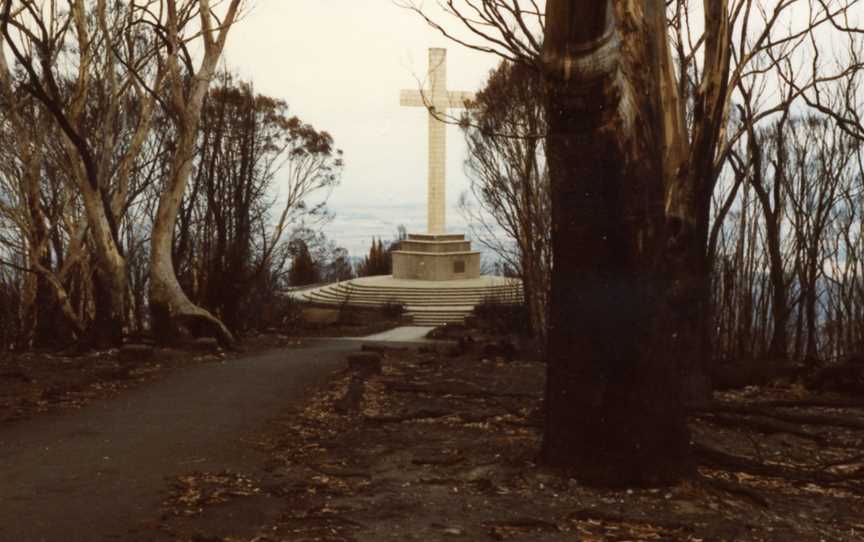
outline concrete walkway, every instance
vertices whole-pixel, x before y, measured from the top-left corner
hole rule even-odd
[[[359,339],[365,341],[388,342],[433,342],[425,336],[435,327],[429,326],[402,326],[383,332],[363,337]]]
[[[0,541],[61,541],[126,540],[135,537],[130,528],[143,520],[158,517],[161,500],[165,497],[166,477],[197,471],[259,469],[264,458],[241,440],[283,409],[303,400],[311,388],[324,382],[332,371],[344,366],[345,353],[358,348],[357,342],[321,340],[302,348],[279,350],[176,371],[163,379],[125,392],[116,398],[98,401],[78,411],[66,411],[0,426]]]

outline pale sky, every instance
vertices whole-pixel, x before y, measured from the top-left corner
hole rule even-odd
[[[367,251],[372,235],[392,238],[398,224],[405,224],[410,232],[425,232],[426,207],[427,113],[421,108],[404,108],[399,106],[399,90],[416,88],[426,76],[428,47],[446,47],[448,51],[448,87],[452,90],[478,91],[499,59],[491,55],[474,52],[450,42],[428,27],[419,16],[396,6],[389,0],[255,0],[252,11],[230,33],[225,56],[226,65],[253,81],[257,92],[287,100],[292,114],[333,136],[336,146],[343,150],[346,165],[340,186],[333,191],[328,205],[338,218],[324,230],[329,237],[358,257]],[[458,232],[464,230],[455,202],[468,183],[462,169],[466,149],[459,128],[448,127],[447,194],[447,229]]]

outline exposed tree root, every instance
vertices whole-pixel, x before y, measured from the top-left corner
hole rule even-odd
[[[236,341],[233,335],[226,327],[223,322],[204,309],[191,304],[180,307],[177,314],[174,317],[176,321],[183,323],[199,321],[203,323],[213,330],[220,344],[224,347],[233,349],[236,345]]]
[[[647,524],[671,530],[678,530],[693,531],[692,525],[681,522],[667,520],[659,518],[648,518],[597,509],[586,508],[571,512],[567,517],[570,520],[581,521],[596,520],[613,523],[622,523]]]
[[[796,424],[827,426],[864,430],[864,420],[855,417],[838,415],[811,414],[773,410],[773,408],[786,408],[800,406],[808,406],[803,404],[781,403],[771,405],[767,403],[759,403],[739,404],[719,402],[714,402],[691,407],[690,412],[698,414],[703,413],[707,414],[724,413],[747,415],[758,415]],[[843,405],[831,402],[830,406],[838,408]],[[818,406],[828,406],[827,400]]]
[[[358,522],[348,518],[343,515],[328,511],[326,507],[317,507],[307,511],[304,514],[288,518],[296,521],[311,522],[318,521],[327,524],[337,524],[355,527],[365,528],[366,526]]]
[[[858,480],[864,480],[864,469],[858,469],[849,473],[837,474],[824,471],[804,468],[798,468],[781,465],[761,463],[748,458],[734,455],[706,446],[697,443],[693,446],[696,458],[706,465],[717,468],[729,469],[754,475],[786,479],[800,482],[833,485],[841,484],[843,488],[864,495],[864,487],[843,483]]]
[[[731,428],[745,428],[755,430],[762,433],[770,435],[780,433],[787,434],[811,440],[820,444],[826,444],[827,440],[824,436],[800,429],[797,425],[778,420],[767,418],[762,415],[750,416],[737,416],[725,415],[721,413],[702,413],[697,416],[715,425]]]
[[[812,399],[792,400],[780,400],[745,403],[745,405],[750,405],[758,407],[772,408],[783,407],[781,408],[808,407],[846,408],[864,408],[864,400],[858,399],[842,399],[820,398],[810,398]]]
[[[370,473],[366,471],[335,466],[321,465],[310,465],[311,469],[321,474],[334,477],[343,478],[362,478],[367,479],[371,477]]]
[[[455,414],[449,410],[439,409],[430,409],[422,408],[402,415],[394,415],[367,417],[368,421],[382,424],[393,423],[400,423],[408,421],[412,421],[441,418]]]
[[[743,496],[747,498],[756,504],[766,508],[770,507],[770,502],[758,492],[750,489],[740,484],[725,480],[700,475],[697,479],[704,484],[713,487],[727,493]]]
[[[819,467],[825,469],[842,466],[845,466],[864,461],[864,454],[858,454],[853,456],[848,457],[837,460],[824,463]]]
[[[383,383],[389,390],[393,391],[411,393],[423,393],[433,395],[453,395],[473,397],[528,397],[533,398],[537,395],[530,393],[508,392],[497,392],[482,388],[473,384],[456,380],[447,380],[447,381],[424,383],[419,383],[396,381],[384,381]]]
[[[857,418],[846,416],[796,413],[786,412],[772,412],[764,414],[776,419],[793,423],[822,426],[829,426],[853,429],[864,430],[864,420]]]
[[[194,323],[200,323],[213,330],[219,343],[224,347],[233,349],[236,345],[235,338],[222,321],[207,310],[193,303],[183,290],[178,281],[171,257],[171,234],[177,209],[174,209],[175,216],[169,220],[165,217],[166,223],[161,225],[158,232],[154,231],[151,250],[149,298],[153,332],[159,342],[175,340],[178,334],[177,327]],[[162,211],[166,201],[160,201],[160,214]],[[166,193],[162,193],[162,200],[166,198]]]

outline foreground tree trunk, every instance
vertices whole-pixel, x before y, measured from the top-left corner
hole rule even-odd
[[[543,53],[548,79],[548,151],[553,203],[553,268],[548,357],[546,424],[542,456],[551,465],[569,468],[582,482],[610,485],[667,483],[680,477],[687,469],[688,439],[680,393],[680,372],[675,359],[668,355],[676,336],[666,323],[664,301],[668,288],[664,265],[665,246],[664,177],[680,120],[660,96],[671,90],[663,83],[668,65],[663,2],[620,3],[616,13],[610,0],[575,2],[550,0],[547,4],[547,27]]]
[[[191,173],[198,129],[205,96],[213,77],[229,31],[237,16],[242,0],[231,0],[221,21],[214,20],[209,0],[197,0],[204,52],[201,63],[194,74],[184,73],[180,66],[182,10],[176,4],[176,0],[167,0],[165,30],[166,40],[168,44],[166,62],[171,93],[171,111],[177,132],[177,140],[169,175],[162,189],[152,233],[149,298],[154,335],[160,340],[169,341],[177,335],[177,327],[187,322],[195,321],[204,322],[212,328],[222,344],[231,345],[235,342],[233,335],[222,322],[208,311],[191,302],[178,281],[172,258],[172,242],[178,212]]]
[[[190,109],[186,110],[178,132],[179,140],[174,159],[174,168],[166,187],[161,194],[151,237],[151,248],[149,298],[153,334],[158,340],[169,343],[175,341],[179,335],[178,327],[197,320],[209,324],[223,344],[230,345],[234,343],[234,337],[224,324],[209,312],[193,303],[183,290],[177,278],[172,256],[172,246],[177,216],[189,176],[191,167],[198,121],[191,117],[195,112]],[[201,103],[196,107],[200,113]]]

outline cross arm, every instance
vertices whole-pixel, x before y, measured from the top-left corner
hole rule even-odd
[[[475,99],[475,94],[471,92],[461,91],[450,91],[448,94],[449,108],[468,108],[467,104]]]
[[[407,107],[427,107],[427,103],[424,99],[424,95],[420,91],[414,90],[402,90],[400,93],[400,105]]]

